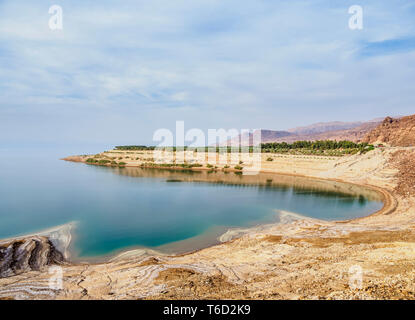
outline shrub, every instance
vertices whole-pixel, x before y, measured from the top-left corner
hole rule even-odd
[[[236,170],[243,170],[243,167],[239,166],[241,165],[237,165],[233,168]]]
[[[273,161],[273,158],[269,157],[265,160],[268,161]]]

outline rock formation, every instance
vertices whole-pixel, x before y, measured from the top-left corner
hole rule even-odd
[[[9,242],[4,242],[0,243],[0,278],[8,277],[32,270],[40,270],[44,267],[49,265],[62,263],[64,261],[64,257],[61,252],[59,252],[47,237],[37,236],[22,239],[12,240]]]
[[[389,117],[385,118],[383,122],[374,129],[367,134],[363,140],[364,142],[375,143],[383,143],[391,146],[400,147],[406,147],[415,146],[415,115],[411,115],[396,119]]]

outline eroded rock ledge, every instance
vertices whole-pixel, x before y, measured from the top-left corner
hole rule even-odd
[[[32,270],[40,270],[46,266],[54,264],[61,264],[65,260],[63,255],[53,244],[47,237],[39,236],[35,236],[24,239],[12,240],[10,242],[0,243],[0,278],[8,277]]]

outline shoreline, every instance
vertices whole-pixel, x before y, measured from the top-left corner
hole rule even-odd
[[[345,192],[357,195],[362,193],[366,197],[383,202],[382,208],[366,216],[342,221],[329,221],[306,219],[288,213],[284,220],[288,223],[262,224],[258,227],[230,229],[222,234],[222,243],[181,254],[167,255],[140,249],[123,251],[115,257],[104,262],[62,264],[64,289],[60,291],[50,291],[47,286],[49,275],[44,269],[0,279],[0,298],[21,299],[176,299],[367,299],[415,299],[415,194],[402,193],[401,183],[408,183],[413,186],[412,180],[402,180],[402,174],[409,172],[407,167],[401,167],[397,153],[412,161],[412,151],[407,148],[391,148],[372,151],[363,155],[348,156],[335,160],[306,157],[287,157],[275,159],[271,163],[263,161],[262,177],[246,176],[245,182],[256,182],[261,184],[284,185],[289,183],[299,188],[322,188],[327,191]],[[362,269],[363,276],[361,289],[351,288],[349,282],[350,270],[357,266]],[[212,181],[223,183],[224,174],[204,173],[194,174],[199,182]],[[141,170],[130,168],[120,169],[116,168],[114,173],[139,177],[143,175]],[[181,175],[156,169],[151,175],[157,178],[168,178]],[[240,180],[237,174],[227,175],[229,184]],[[273,182],[271,174],[278,174],[281,178]],[[307,179],[317,179],[311,185]],[[106,156],[97,154],[98,159]]]
[[[295,177],[299,177],[311,179],[315,179],[327,181],[336,182],[362,187],[374,191],[380,195],[384,206],[379,210],[367,216],[344,220],[335,221],[341,223],[363,219],[364,219],[373,215],[390,214],[396,209],[398,202],[391,192],[382,187],[371,184],[367,184],[350,181],[342,179],[309,175],[294,173],[281,172],[269,170],[262,170],[258,171],[252,170],[239,170],[228,168],[225,169],[221,168],[211,169],[213,168],[199,167],[188,168],[178,167],[149,166],[137,165],[127,165],[120,167],[131,168],[156,169],[160,170],[175,171],[202,171],[225,172],[231,172],[244,174],[244,172],[254,172],[281,175]],[[101,165],[93,163],[87,163],[82,160],[73,160],[70,158],[78,158],[78,156],[69,156],[71,157],[62,158],[61,160],[73,162],[80,162],[84,164],[107,167],[112,167],[109,165]]]
[[[69,259],[71,255],[70,248],[73,238],[72,229],[76,227],[77,222],[68,222],[68,223],[40,230],[40,231],[29,232],[26,234],[4,238],[0,239],[0,246],[10,242],[23,240],[28,238],[35,237],[45,237],[50,240],[57,250],[63,254],[65,261]]]
[[[138,257],[136,256],[149,257],[153,255],[173,257],[189,255],[204,249],[228,243],[237,239],[248,233],[270,227],[279,225],[283,223],[279,222],[260,224],[245,228],[236,227],[232,228],[226,228],[225,232],[216,238],[217,243],[182,252],[172,252],[167,253],[155,248],[138,246],[134,246],[127,248],[121,248],[112,253],[94,257],[76,257],[75,251],[70,250],[73,238],[72,229],[76,227],[76,222],[70,222],[66,224],[53,227],[38,232],[34,232],[19,236],[0,239],[0,244],[9,241],[14,241],[35,236],[44,236],[50,239],[56,246],[58,250],[62,250],[66,261],[73,265],[95,264],[106,263],[129,257]],[[292,177],[300,177],[312,180],[314,179],[326,181],[337,182],[364,188],[374,191],[379,194],[383,204],[382,208],[366,216],[343,220],[325,220],[312,218],[295,213],[289,212],[292,215],[301,216],[303,220],[310,220],[342,224],[350,222],[354,222],[377,215],[389,215],[395,210],[398,204],[397,200],[390,192],[383,188],[374,185],[351,182],[340,179],[326,178],[290,173],[262,170],[258,173],[265,173],[273,175],[280,175]],[[172,171],[180,170],[201,171],[212,171],[210,168],[199,167],[193,168],[171,167],[137,166],[127,166],[125,167],[152,169]],[[238,236],[232,236],[227,240],[223,240],[227,234],[232,234],[236,230],[244,230]],[[204,235],[202,234],[191,238],[175,241],[182,242],[192,241]],[[226,171],[218,169],[213,171],[222,172],[239,172],[243,173],[242,170],[227,169]],[[63,158],[61,160],[88,164],[83,161],[76,161]],[[91,165],[103,166],[97,164]],[[284,210],[276,210],[282,212]],[[170,244],[160,246],[165,246]]]

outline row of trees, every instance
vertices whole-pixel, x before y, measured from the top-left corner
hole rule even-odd
[[[129,151],[142,151],[153,150],[158,149],[156,150],[175,151],[191,151],[198,152],[196,151],[203,152],[223,152],[240,151],[241,148],[237,147],[218,147],[214,146],[202,147],[188,147],[190,146],[178,147],[173,146],[171,147],[166,147],[146,146],[132,145],[130,146],[117,146],[116,145],[115,150]],[[245,150],[251,149],[252,152],[252,147],[244,147],[241,149],[247,149]]]
[[[279,143],[275,142],[271,143],[265,143],[261,144],[262,149],[273,149],[277,150],[284,149],[303,149],[324,150],[347,149],[358,149],[362,150],[371,146],[367,143],[356,143],[351,141],[343,140],[345,141],[325,140],[320,140],[318,141],[297,141],[291,144],[284,142]]]
[[[351,150],[368,151],[375,148],[367,143],[357,143],[345,140],[341,141],[331,140],[319,140],[317,141],[298,141],[291,143],[284,142],[278,143],[279,142],[263,143],[261,145],[262,152],[277,152],[282,151],[303,149],[304,150]],[[254,147],[217,147],[213,146],[205,147],[190,147],[186,146],[182,147],[158,147],[152,146],[132,145],[130,146],[116,146],[115,149],[120,150],[136,151],[140,150],[144,151],[148,150],[152,150],[181,151],[183,150],[188,151],[220,152],[228,153],[233,152],[253,152]]]
[[[156,148],[153,146],[135,145],[129,145],[127,146],[117,146],[116,145],[115,150],[135,150],[133,151],[140,150],[153,150]]]

